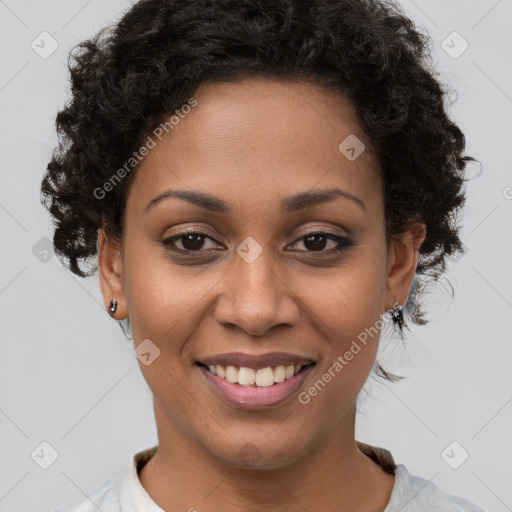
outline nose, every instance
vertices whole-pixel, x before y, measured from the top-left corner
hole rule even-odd
[[[288,287],[284,277],[280,275],[279,271],[266,256],[264,251],[257,259],[249,263],[237,255],[233,267],[223,279],[220,295],[215,308],[215,319],[224,326],[236,326],[253,336],[262,336],[272,327],[279,325],[293,326],[299,321],[300,312],[294,292]]]

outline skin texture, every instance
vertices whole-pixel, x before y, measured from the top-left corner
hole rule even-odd
[[[425,236],[425,225],[416,224],[387,248],[384,227],[383,185],[368,150],[351,163],[337,148],[350,133],[367,143],[351,107],[338,92],[304,83],[253,78],[231,83],[202,85],[194,95],[198,105],[143,159],[127,195],[123,240],[109,240],[100,229],[98,247],[101,288],[107,310],[112,297],[119,301],[115,319],[130,318],[135,347],[147,338],[158,346],[161,355],[148,366],[138,363],[153,395],[160,450],[138,475],[152,499],[165,510],[249,511],[264,508],[270,511],[382,511],[389,501],[395,479],[357,449],[354,437],[356,398],[369,375],[377,353],[377,335],[306,406],[294,398],[281,405],[258,411],[245,411],[227,403],[212,391],[194,362],[204,357],[237,350],[257,354],[275,350],[313,357],[318,362],[299,392],[311,387],[364,330],[374,325],[396,300],[402,305],[407,299],[418,260],[418,250]],[[342,196],[299,212],[282,214],[279,201],[293,194],[337,186],[362,199],[365,209]],[[213,194],[231,205],[231,213],[213,213],[178,198],[165,199],[145,213],[149,200],[167,189],[193,190]],[[195,246],[206,255],[178,256],[160,242],[187,228],[207,234],[203,244],[177,239],[173,245],[180,248]],[[354,244],[335,254],[336,241],[309,243],[303,237],[316,230],[348,237]],[[256,260],[248,264],[235,250],[250,235],[264,250]],[[240,457],[250,442],[255,456],[252,465]]]

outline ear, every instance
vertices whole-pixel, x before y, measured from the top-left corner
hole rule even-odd
[[[387,305],[386,309],[391,309],[396,300],[401,306],[405,303],[409,294],[418,263],[419,255],[419,250],[426,236],[426,225],[416,221],[409,230],[399,235],[390,244],[390,252],[388,261],[387,278]]]
[[[127,317],[127,312],[123,281],[123,262],[119,242],[111,240],[106,234],[103,228],[98,229],[98,242],[97,246],[100,287],[106,309],[113,318],[120,320]],[[110,303],[112,299],[116,300],[118,304],[115,314],[110,312]]]

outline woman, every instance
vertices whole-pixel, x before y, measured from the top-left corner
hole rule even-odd
[[[388,321],[402,334],[407,323],[425,324],[420,301],[422,286],[443,273],[446,258],[462,249],[453,218],[464,202],[463,171],[471,157],[463,156],[465,137],[444,111],[442,89],[425,62],[428,41],[394,3],[372,0],[241,0],[143,0],[135,4],[113,28],[80,45],[71,63],[72,101],[56,116],[61,143],[55,151],[42,184],[43,201],[55,219],[54,247],[73,272],[83,277],[98,270],[105,307],[114,319],[127,321],[141,371],[152,392],[159,444],[134,455],[124,470],[72,511],[251,510],[396,512],[447,510],[482,511],[467,500],[450,495],[396,463],[389,451],[357,442],[354,437],[357,395],[372,371],[384,379],[397,380],[376,361],[380,331]],[[79,263],[97,255],[98,267],[87,273]]]

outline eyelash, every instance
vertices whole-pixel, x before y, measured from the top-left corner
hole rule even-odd
[[[313,250],[302,250],[298,252],[308,253],[331,254],[340,252],[354,245],[349,238],[331,233],[320,231],[313,231],[304,234],[299,238],[292,245],[308,237],[319,235],[324,236],[329,239],[337,242],[338,246],[327,250],[311,251]],[[163,246],[174,252],[185,255],[190,255],[190,253],[201,253],[206,251],[201,249],[197,250],[193,250],[179,249],[173,245],[176,241],[183,238],[188,235],[194,235],[208,238],[215,242],[217,241],[207,234],[202,232],[192,230],[190,231],[185,231],[161,241]]]

